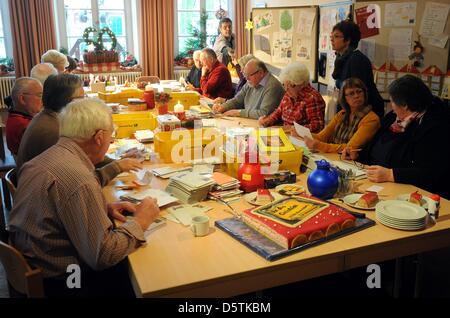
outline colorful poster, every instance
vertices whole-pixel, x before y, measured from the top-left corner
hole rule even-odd
[[[408,2],[406,3],[390,3],[386,4],[385,9],[385,19],[384,23],[386,27],[410,26],[414,26],[416,21],[416,8],[417,2]]]
[[[270,28],[274,23],[273,17],[273,13],[271,12],[269,12],[261,16],[255,16],[253,19],[255,33],[256,31],[257,33],[263,30]]]
[[[275,32],[272,46],[273,51],[272,54],[272,62],[279,64],[287,64],[291,62],[293,48],[292,50],[293,43],[292,42],[293,37],[292,32],[287,32],[281,31],[283,32]]]

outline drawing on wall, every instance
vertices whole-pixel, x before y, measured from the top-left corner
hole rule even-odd
[[[255,46],[255,50],[258,51],[262,51],[270,55],[271,51],[271,47],[269,38],[266,36],[260,35],[256,35],[254,36]]]
[[[292,56],[292,40],[293,36],[292,32],[274,32],[273,46],[273,50],[272,55],[274,63],[283,64],[287,64],[291,62]]]
[[[291,10],[285,10],[281,12],[280,13],[280,28],[286,32],[286,33],[292,29],[293,25],[293,11]]]
[[[310,60],[311,58],[310,50],[311,44],[311,39],[308,37],[301,39],[297,39],[296,48],[296,60],[299,61],[305,62]]]
[[[300,34],[309,36],[311,34],[313,27],[315,19],[315,14],[311,12],[305,11],[301,11],[299,14],[298,26],[297,30]]]
[[[253,18],[254,28],[255,32],[259,32],[266,29],[270,28],[274,23],[273,17],[273,13],[272,12],[268,12],[261,16],[256,16]]]
[[[416,8],[417,2],[410,2],[408,3],[390,3],[386,4],[385,9],[385,26],[393,27],[400,26],[414,26],[416,21]]]

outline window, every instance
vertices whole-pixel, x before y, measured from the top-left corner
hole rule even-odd
[[[189,46],[189,42],[197,38],[192,35],[194,29],[198,30],[202,33],[206,35],[206,45],[212,48],[213,42],[218,33],[219,19],[216,18],[216,12],[221,8],[227,12],[229,17],[233,20],[231,12],[232,8],[232,0],[176,0],[177,12],[178,16],[177,23],[176,47],[178,53],[185,52]],[[204,27],[201,23],[202,11],[205,16]]]
[[[6,47],[4,33],[3,27],[3,23],[2,14],[4,12],[1,12],[0,17],[0,59],[6,58]]]
[[[10,26],[9,14],[8,1],[0,1],[0,60],[0,64],[12,62],[13,52],[11,35]]]
[[[60,33],[59,37],[61,46],[67,48],[70,55],[82,59],[82,54],[85,49],[89,49],[83,39],[84,30],[88,27],[93,27],[98,30],[104,27],[110,28],[116,35],[118,44],[116,48],[124,59],[126,52],[133,50],[131,21],[131,0],[64,0],[56,2],[57,10],[59,19]],[[110,50],[111,42],[107,34],[103,34],[103,39],[105,48]],[[97,36],[91,33],[88,37],[93,38]]]

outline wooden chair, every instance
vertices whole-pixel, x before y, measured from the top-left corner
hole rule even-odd
[[[0,262],[2,263],[5,270],[8,282],[13,289],[9,294],[21,293],[19,294],[25,295],[29,298],[44,298],[43,278],[41,269],[32,269],[27,262],[21,253],[11,246],[0,241]]]
[[[137,82],[146,82],[152,84],[159,84],[160,82],[160,81],[159,77],[155,76],[142,76],[137,79]]]

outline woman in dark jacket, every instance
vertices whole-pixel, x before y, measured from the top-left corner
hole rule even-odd
[[[411,184],[433,193],[438,194],[448,199],[450,198],[450,188],[449,184],[450,178],[450,148],[447,144],[450,139],[450,110],[443,105],[442,101],[432,95],[428,87],[418,78],[410,75],[406,75],[392,83],[389,87],[389,92],[393,111],[387,114],[383,120],[380,129],[373,139],[363,150],[359,155],[358,161],[372,166],[367,168],[368,180],[374,182],[391,182]],[[344,156],[354,160],[358,157],[357,152],[345,149]]]
[[[344,81],[349,78],[358,78],[366,85],[368,92],[368,102],[372,107],[373,110],[381,119],[384,114],[384,102],[377,89],[374,80],[371,61],[366,56],[357,49],[361,37],[361,33],[358,25],[348,19],[335,25],[332,30],[331,39],[332,48],[336,51],[336,59],[334,69],[332,76],[336,81],[336,87],[340,89]]]

